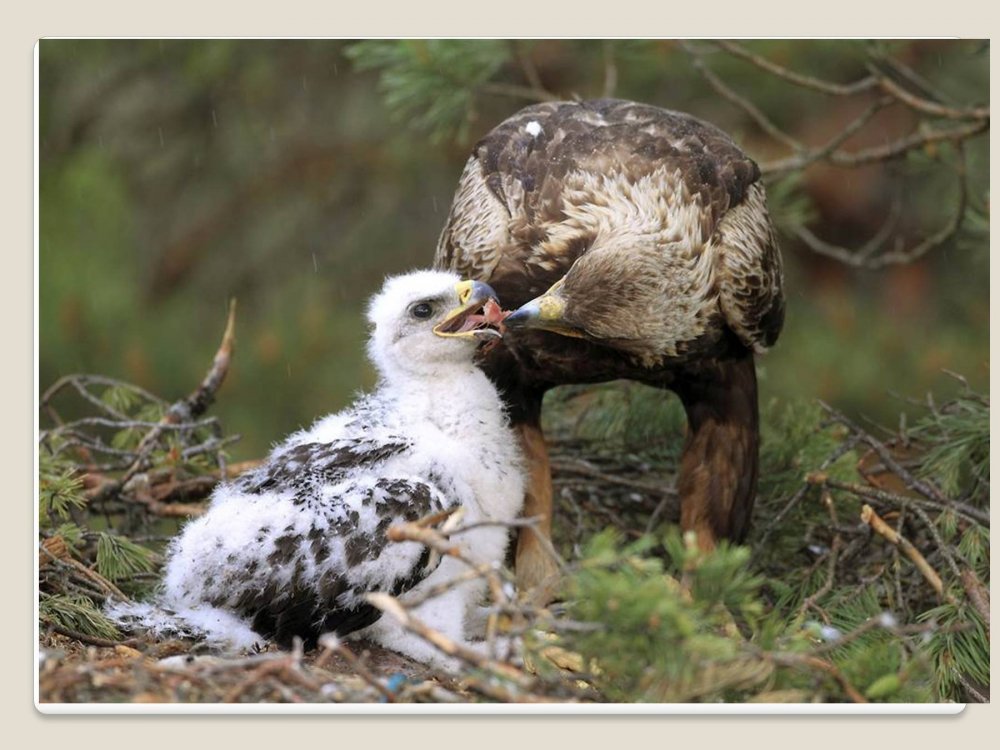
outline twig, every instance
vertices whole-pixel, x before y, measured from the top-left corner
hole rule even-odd
[[[834,537],[828,554],[827,575],[823,585],[812,594],[803,600],[798,611],[797,617],[802,617],[809,608],[814,608],[821,611],[817,604],[820,599],[832,590],[835,580],[836,572],[842,540],[838,530],[839,524],[832,496],[829,491],[823,491],[821,501],[828,511],[834,531]]]
[[[337,653],[350,663],[355,672],[368,684],[376,690],[389,702],[396,702],[396,696],[370,671],[365,663],[353,653],[351,649],[337,637],[321,639],[320,645],[324,648],[324,654],[319,658],[323,660],[328,654]],[[321,662],[317,660],[317,667]]]
[[[640,490],[644,492],[660,496],[677,497],[677,492],[675,488],[660,486],[616,476],[602,472],[582,460],[570,461],[557,459],[553,459],[551,463],[553,469],[598,479],[607,483]]]
[[[166,402],[162,399],[136,385],[105,376],[95,375],[74,374],[65,376],[59,379],[43,393],[40,399],[40,405],[49,404],[57,393],[69,385],[77,389],[82,385],[92,383],[108,387],[125,388],[132,391],[146,400],[164,406]],[[101,400],[99,404],[104,411],[110,407]]]
[[[867,619],[852,630],[831,641],[817,647],[810,653],[815,656],[821,656],[842,648],[855,641],[875,628],[881,628],[897,636],[918,635],[929,633],[953,633],[962,632],[969,629],[968,623],[958,623],[943,627],[932,621],[918,624],[900,625],[884,624],[880,614]]]
[[[858,438],[870,446],[879,456],[885,466],[903,480],[909,488],[930,499],[935,500],[946,505],[953,505],[953,502],[934,487],[919,480],[897,462],[887,449],[885,445],[863,430],[845,415],[821,400],[817,400],[820,405],[835,421],[839,422],[856,434]]]
[[[98,637],[75,631],[52,622],[46,622],[47,626],[51,631],[80,642],[102,648],[114,648],[120,646],[127,646],[131,647],[142,644],[139,639],[133,638],[117,641]]]
[[[759,68],[776,76],[796,85],[830,95],[847,96],[872,89],[878,84],[874,76],[869,76],[848,84],[841,84],[826,81],[790,70],[761,56],[751,52],[744,47],[731,41],[717,41],[717,45],[726,51],[747,61]]]
[[[983,703],[989,703],[990,699],[968,681],[966,677],[957,670],[953,670],[958,680],[973,698],[976,702]]]
[[[717,41],[717,46],[759,68],[800,87],[811,89],[828,95],[849,96],[876,88],[880,88],[895,99],[924,114],[951,119],[988,119],[990,115],[989,107],[950,107],[915,94],[907,90],[886,76],[869,61],[865,64],[870,75],[848,84],[833,83],[793,71],[752,52],[740,45],[727,41]],[[893,59],[880,55],[879,59],[887,63],[918,85],[927,86],[912,70]]]
[[[989,590],[981,582],[975,572],[971,568],[963,571],[959,576],[969,600],[984,622],[987,640],[990,636],[990,597]]]
[[[504,594],[501,580],[497,569],[492,565],[485,566],[472,560],[464,554],[461,547],[457,545],[450,544],[448,539],[440,532],[429,528],[421,527],[413,523],[407,523],[390,526],[386,533],[387,538],[391,541],[416,541],[422,543],[436,553],[453,557],[459,560],[472,569],[480,571],[485,578],[492,597],[496,603],[504,602],[508,599]]]
[[[792,156],[770,162],[765,162],[760,165],[761,172],[766,175],[770,175],[803,169],[816,162],[827,159],[837,152],[840,146],[858,132],[879,112],[890,104],[891,100],[887,98],[881,98],[875,102],[866,110],[824,145],[814,149],[804,149]]]
[[[899,534],[880,517],[869,504],[862,507],[861,520],[872,528],[877,533],[902,551],[914,564],[926,580],[940,597],[954,603],[953,597],[945,591],[943,583],[940,577],[929,564],[920,552],[907,540]]]
[[[150,451],[164,430],[172,429],[180,423],[189,423],[198,418],[212,402],[215,394],[225,378],[230,364],[235,338],[235,300],[231,300],[224,334],[211,366],[203,380],[191,394],[171,405],[161,421],[144,436],[136,450],[136,458],[127,471],[118,479],[104,486],[99,496],[93,498],[100,500],[118,493],[133,476],[146,467]]]
[[[198,387],[187,397],[172,405],[167,416],[174,415],[173,420],[191,421],[204,413],[214,400],[215,395],[228,373],[235,341],[235,324],[236,300],[231,298],[223,338],[213,360],[212,366]]]
[[[726,84],[705,64],[702,54],[691,45],[685,42],[681,42],[681,46],[687,51],[696,70],[720,95],[744,111],[762,130],[794,151],[798,152],[806,150],[803,145],[782,130],[776,125],[754,104],[734,91]]]
[[[925,505],[934,509],[953,512],[987,528],[991,525],[989,515],[969,505],[955,501],[945,502],[940,502],[922,497],[900,495],[876,488],[855,483],[845,482],[831,478],[822,473],[814,473],[809,475],[810,482],[845,491],[859,496],[894,504],[905,506],[912,504],[916,506]]]
[[[765,544],[773,532],[784,518],[803,498],[811,485],[807,478],[782,509],[772,517],[755,544],[759,548]],[[824,471],[855,447],[858,441],[856,437],[852,436],[840,444],[830,455],[826,457],[820,465],[819,471]]]
[[[222,699],[223,703],[232,703],[238,701],[247,690],[261,682],[264,678],[269,676],[282,670],[284,666],[281,660],[273,660],[261,664],[255,669],[243,680],[226,692]]]
[[[935,524],[924,510],[917,503],[907,506],[919,517],[929,532],[937,546],[940,553],[944,558],[956,579],[961,577],[961,572],[949,546],[943,540]]]
[[[988,120],[990,116],[990,107],[978,107],[962,108],[950,107],[918,96],[908,91],[881,73],[869,62],[868,69],[876,79],[879,85],[884,91],[914,110],[937,117],[952,119],[973,119]]]
[[[518,669],[508,664],[494,660],[462,644],[431,628],[414,616],[394,597],[383,593],[368,593],[365,598],[368,602],[383,612],[389,614],[399,621],[405,628],[423,638],[448,656],[455,657],[504,679],[511,681],[522,689],[528,689],[534,681]]]
[[[960,143],[989,129],[989,120],[980,120],[967,125],[951,128],[925,128],[883,145],[861,149],[848,153],[836,151],[828,155],[827,160],[836,166],[845,167],[856,167],[878,162],[889,161],[903,157],[911,151],[937,143],[945,142]]]
[[[786,653],[766,653],[768,658],[777,663],[788,666],[803,666],[822,671],[832,676],[840,685],[852,702],[859,703],[868,703],[867,699],[858,691],[835,665],[818,657],[809,655]]]
[[[715,46],[778,78],[801,88],[839,97],[876,94],[877,98],[863,113],[843,128],[828,143],[816,148],[808,148],[778,126],[752,102],[733,90],[706,65],[703,53],[693,45],[681,43],[699,74],[724,98],[738,107],[767,135],[792,151],[791,155],[761,164],[762,174],[776,174],[803,170],[821,161],[845,169],[894,161],[914,151],[940,143],[954,143],[959,153],[958,164],[959,188],[955,213],[943,226],[908,249],[899,248],[875,254],[888,239],[895,222],[888,221],[860,250],[852,250],[823,240],[806,227],[799,225],[791,230],[804,245],[815,252],[855,268],[876,269],[913,262],[946,243],[956,235],[963,224],[969,199],[962,144],[989,129],[989,106],[958,107],[947,105],[911,91],[876,68],[874,61],[886,63],[913,85],[926,91],[926,84],[906,66],[873,52],[866,65],[869,75],[849,84],[834,83],[791,70],[730,41],[716,41]],[[927,117],[959,121],[955,127],[933,127],[922,119],[915,131],[886,143],[846,151],[840,147],[868,124],[880,110],[897,103]]]
[[[78,573],[92,583],[106,595],[112,596],[124,601],[130,601],[128,597],[116,586],[102,575],[70,556],[62,557],[56,557],[46,546],[39,546],[39,552],[50,558],[51,564],[58,568],[69,569]]]
[[[874,49],[870,54],[873,61],[884,65],[899,77],[903,78],[912,85],[919,89],[925,98],[940,103],[949,101],[951,97],[938,89],[914,70],[901,61]]]
[[[130,429],[158,429],[162,431],[175,431],[192,430],[217,424],[218,420],[214,417],[207,418],[199,421],[177,422],[173,423],[155,422],[133,419],[123,415],[119,418],[112,419],[101,417],[85,417],[65,424],[64,429],[88,426],[96,426],[113,428],[117,430]],[[124,450],[120,453],[127,454]]]
[[[958,196],[956,207],[951,219],[936,232],[907,250],[897,250],[870,257],[884,238],[878,235],[874,238],[859,252],[829,243],[819,238],[804,226],[800,225],[793,228],[794,233],[813,251],[832,258],[852,267],[876,270],[892,265],[908,264],[922,257],[954,237],[964,222],[968,197],[968,189],[965,177],[964,158],[960,158],[959,165]],[[959,149],[960,157],[963,152]]]
[[[419,542],[443,555],[453,556],[465,562],[472,567],[476,567],[475,563],[463,557],[459,545],[449,545],[447,539],[431,528],[421,527],[413,523],[404,523],[390,526],[386,533],[386,538],[393,542],[408,541],[414,541]]]

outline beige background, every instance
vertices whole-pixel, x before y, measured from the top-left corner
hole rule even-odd
[[[3,733],[8,746],[76,748],[104,747],[173,748],[284,746],[398,748],[470,746],[475,750],[502,747],[615,748],[638,746],[682,748],[746,747],[849,748],[987,747],[997,742],[997,710],[989,706],[971,707],[960,717],[515,717],[196,717],[42,717],[33,708],[32,579],[32,465],[33,365],[32,158],[33,44],[41,36],[491,36],[830,36],[989,36],[997,27],[997,13],[980,0],[952,0],[930,4],[841,0],[834,3],[774,2],[659,2],[620,1],[565,4],[513,1],[473,3],[420,1],[352,4],[346,8],[335,0],[287,0],[258,10],[245,2],[210,7],[205,1],[179,0],[163,3],[78,1],[74,3],[52,1],[6,8],[2,74],[6,108],[0,122],[6,228],[2,258],[2,315],[6,361],[0,369],[3,423],[1,451],[8,526],[2,549],[4,575],[2,633],[6,654],[2,679]]]

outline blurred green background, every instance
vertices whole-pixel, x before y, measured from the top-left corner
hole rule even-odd
[[[237,297],[237,354],[213,412],[244,439],[230,451],[236,459],[256,457],[288,432],[344,405],[374,380],[363,355],[363,305],[385,275],[429,264],[466,156],[476,140],[500,120],[528,103],[538,85],[563,97],[595,98],[605,92],[693,113],[724,128],[761,163],[789,153],[703,80],[682,45],[673,41],[319,41],[43,40],[40,52],[40,123],[39,352],[41,389],[68,372],[96,372],[130,380],[171,401],[187,393],[201,380],[222,334],[228,298]],[[763,400],[822,397],[848,412],[890,422],[903,405],[893,394],[919,398],[946,379],[941,369],[957,370],[984,391],[988,380],[988,134],[966,143],[970,215],[958,235],[916,263],[874,271],[855,270],[817,255],[788,233],[782,235],[788,304],[786,328],[776,348],[760,361]],[[897,200],[901,211],[896,239],[909,246],[947,221],[956,187],[945,143],[890,163],[855,169],[815,166],[797,179],[767,180],[778,228],[804,222],[820,237],[857,247],[877,231]],[[705,59],[728,84],[805,144],[821,145],[859,114],[862,103],[793,87],[734,57],[716,52]],[[878,43],[880,50],[906,63],[926,84],[962,105],[988,103],[989,43],[911,40]],[[747,43],[751,50],[799,71],[842,82],[862,77],[872,45],[862,41],[774,41]],[[893,106],[845,146],[873,146],[904,134],[916,124],[913,113]]]

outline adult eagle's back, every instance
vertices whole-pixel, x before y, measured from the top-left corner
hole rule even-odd
[[[518,306],[539,295],[564,276],[580,255],[589,251],[602,231],[632,231],[655,223],[672,234],[673,244],[665,252],[692,266],[705,251],[713,256],[704,309],[698,311],[708,329],[716,300],[723,321],[750,347],[759,352],[773,344],[781,328],[784,306],[781,291],[781,262],[766,210],[758,166],[721,130],[689,115],[619,99],[577,103],[545,103],[525,108],[493,129],[476,145],[462,175],[447,222],[438,243],[435,265],[490,282],[506,307]]]
[[[678,479],[683,527],[696,530],[706,547],[720,537],[742,539],[748,527],[757,474],[757,398],[753,356],[776,341],[784,319],[781,262],[757,166],[720,129],[689,115],[627,101],[606,100],[545,103],[525,108],[498,125],[476,145],[464,169],[436,251],[435,265],[491,284],[505,308],[516,308],[503,344],[489,353],[482,365],[503,391],[535,467],[525,513],[550,518],[551,499],[546,452],[538,424],[542,395],[553,385],[630,378],[676,391],[685,405],[690,429]],[[518,556],[519,579],[536,584],[542,573],[521,574],[524,567],[550,572],[530,536],[522,535]]]

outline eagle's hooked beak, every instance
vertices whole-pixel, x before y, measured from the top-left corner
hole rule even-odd
[[[448,312],[443,321],[434,327],[433,331],[437,336],[461,338],[500,338],[500,332],[487,326],[498,324],[499,320],[494,320],[491,312],[495,310],[497,316],[500,310],[495,292],[486,282],[467,280],[454,285],[460,304]]]
[[[563,280],[560,280],[542,295],[526,303],[506,316],[504,320],[504,327],[511,329],[535,329],[553,332],[561,335],[580,338],[584,337],[583,332],[570,324],[565,319],[566,301],[562,293]]]

